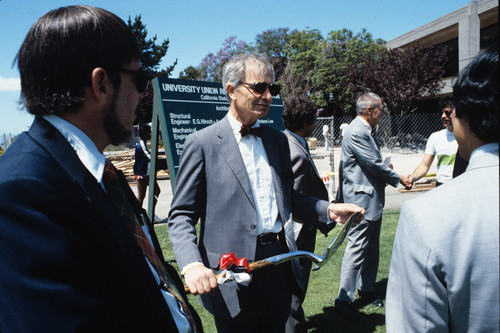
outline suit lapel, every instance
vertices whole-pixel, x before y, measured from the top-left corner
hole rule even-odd
[[[226,116],[220,121],[217,124],[216,132],[217,136],[217,144],[220,151],[249,200],[254,208],[256,208],[247,172],[239,149],[235,138],[233,134],[232,129]]]
[[[298,139],[286,131],[284,131],[284,132],[290,140],[288,141],[290,142],[299,148],[307,157],[307,159],[310,165],[319,179],[321,179],[321,177],[310,154],[304,146],[300,143]]]
[[[272,171],[272,179],[277,200],[279,204],[278,198],[282,198],[282,192],[281,183],[279,182],[280,176],[282,173],[280,159],[280,153],[278,149],[278,145],[274,139],[271,130],[265,126],[261,126],[264,128],[263,137],[262,139],[270,167]]]
[[[310,154],[311,153],[307,151],[306,148],[299,143],[299,145],[302,150],[306,155],[309,162],[317,177],[320,178],[321,178],[319,173],[312,158]]]
[[[293,221],[291,211],[286,210],[286,201],[291,199],[288,195],[285,199],[286,192],[282,187],[284,182],[287,187],[287,181],[293,181],[293,176],[290,164],[290,170],[283,170],[281,166],[288,165],[281,160],[290,159],[289,149],[280,149],[279,139],[273,134],[273,130],[267,126],[263,126],[264,128],[263,141],[267,156],[272,172],[272,180],[275,193],[275,197],[279,213],[279,218],[282,222],[286,243],[289,251],[295,251],[297,250],[293,228]],[[300,275],[298,270],[299,266],[298,259],[292,259],[292,266],[293,274],[298,284],[297,287],[303,292],[301,285],[298,281]],[[289,175],[285,175],[288,171]]]
[[[381,159],[382,157],[382,155],[379,147],[373,135],[369,132],[368,128],[366,128],[365,124],[360,119],[356,118],[355,119],[352,123],[355,123],[359,130],[365,132],[369,139],[370,143],[373,148],[374,152],[375,150]],[[372,127],[372,133],[374,129]]]

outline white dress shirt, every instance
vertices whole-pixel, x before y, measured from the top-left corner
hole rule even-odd
[[[228,119],[236,140],[248,175],[253,196],[256,206],[258,220],[257,223],[257,230],[259,235],[265,233],[271,232],[276,233],[280,232],[282,228],[282,223],[278,219],[278,210],[275,193],[272,181],[272,173],[262,139],[254,135],[248,135],[242,138],[240,132],[241,124],[228,112]],[[260,127],[258,120],[252,127]]]

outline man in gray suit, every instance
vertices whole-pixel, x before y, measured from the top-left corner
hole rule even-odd
[[[383,207],[385,202],[385,185],[389,184],[395,187],[400,183],[407,187],[412,186],[410,176],[401,176],[384,163],[378,142],[372,134],[372,130],[379,122],[384,113],[382,99],[374,93],[365,93],[359,97],[356,103],[357,116],[345,130],[342,142],[341,162],[343,178],[342,183],[344,202],[352,202],[366,209],[365,219],[358,225],[352,228],[348,235],[348,242],[342,263],[340,287],[339,293],[335,303],[337,310],[342,317],[351,320],[357,320],[357,313],[352,307],[357,287],[359,296],[364,297],[378,306],[383,306],[381,299],[375,296],[375,285],[379,259],[379,240]]]
[[[499,332],[499,297],[499,174],[498,77],[498,45],[493,45],[492,49],[478,56],[461,73],[454,86],[453,97],[455,108],[452,114],[452,121],[460,153],[469,163],[465,173],[437,188],[405,203],[402,208],[395,240],[388,282],[386,320],[387,332]]]
[[[287,137],[289,143],[294,182],[294,188],[297,192],[304,193],[323,200],[328,200],[328,192],[316,168],[309,151],[309,147],[306,140],[312,133],[316,126],[317,108],[311,101],[295,97],[286,98],[284,105],[283,122],[286,128],[284,132]],[[292,303],[290,315],[287,322],[286,329],[287,332],[306,332],[306,322],[302,305],[305,297],[305,293],[303,297],[292,295]],[[310,252],[314,252],[315,247],[316,233],[315,220],[310,223],[302,223],[296,241],[297,249]],[[310,260],[304,259],[299,259],[302,288],[306,293],[312,264]]]
[[[257,55],[245,54],[229,60],[223,68],[223,82],[230,105],[228,115],[220,121],[191,135],[186,138],[168,223],[170,237],[176,258],[186,282],[192,292],[201,295],[201,303],[214,315],[217,331],[222,332],[283,332],[290,308],[291,292],[304,294],[300,288],[297,259],[291,263],[269,267],[255,271],[249,286],[221,284],[218,288],[214,273],[220,273],[219,259],[224,254],[233,252],[238,257],[243,257],[252,262],[285,252],[296,250],[292,221],[292,213],[303,219],[333,226],[332,221],[344,223],[353,212],[365,212],[359,207],[352,204],[337,205],[295,192],[293,188],[293,176],[287,139],[283,133],[259,123],[258,119],[267,115],[273,97],[279,93],[280,87],[274,83],[274,70],[265,58]],[[201,224],[199,239],[196,234],[195,225],[199,219]]]

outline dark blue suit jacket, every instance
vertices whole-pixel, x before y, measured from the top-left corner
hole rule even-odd
[[[5,332],[148,332],[156,331],[177,332],[170,312],[149,268],[133,237],[112,206],[100,185],[79,160],[74,150],[56,129],[42,118],[36,118],[28,133],[23,133],[0,159],[0,331]],[[180,279],[172,267],[167,266],[180,288],[183,289]],[[160,255],[157,239],[153,230],[152,238]]]

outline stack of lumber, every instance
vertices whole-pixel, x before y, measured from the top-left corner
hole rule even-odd
[[[416,192],[427,191],[432,189],[436,187],[436,179],[434,178],[424,178],[420,181],[416,181],[411,190],[407,190],[403,188],[399,188],[398,191],[402,193],[411,192]]]
[[[121,153],[106,154],[106,158],[111,161],[111,162],[115,167],[123,172],[128,182],[135,182],[133,171],[133,167],[135,159],[134,153],[128,152]],[[169,179],[168,170],[158,170],[157,175],[157,179]]]

